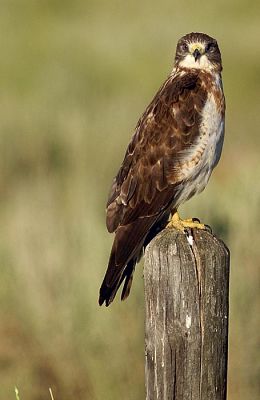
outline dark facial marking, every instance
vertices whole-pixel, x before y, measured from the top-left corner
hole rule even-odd
[[[180,44],[180,50],[184,53],[188,52],[189,48],[188,49],[188,44],[185,42],[184,42]]]
[[[214,53],[212,52],[217,51],[218,48],[216,43],[214,42],[210,42],[206,44],[205,48],[205,52],[208,53]]]

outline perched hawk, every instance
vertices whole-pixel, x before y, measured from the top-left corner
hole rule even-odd
[[[125,299],[129,294],[135,265],[139,260],[146,245],[167,223],[169,216],[172,215],[170,225],[183,231],[185,227],[205,228],[203,224],[189,220],[181,220],[176,212],[180,205],[205,188],[212,172],[220,159],[224,136],[224,127],[225,105],[221,76],[222,67],[220,51],[216,40],[204,33],[190,33],[178,40],[173,70],[139,120],[120,169],[113,182],[107,204],[107,228],[109,232],[116,232],[107,270],[100,291],[99,304],[108,306],[113,300],[120,285],[124,282],[121,299]]]

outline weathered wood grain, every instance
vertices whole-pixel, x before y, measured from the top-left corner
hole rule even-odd
[[[228,336],[228,300],[229,278],[229,252],[224,243],[207,231],[193,230],[194,245],[190,245],[185,235],[169,228],[163,231],[151,242],[146,251],[144,273],[146,313],[145,327],[146,383],[146,400],[226,400]]]

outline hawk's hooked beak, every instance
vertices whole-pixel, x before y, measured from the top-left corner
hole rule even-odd
[[[194,56],[196,62],[199,58],[200,58],[201,54],[199,50],[198,49],[197,47],[193,53],[193,57]]]

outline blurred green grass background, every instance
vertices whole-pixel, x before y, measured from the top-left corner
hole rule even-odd
[[[18,387],[22,400],[42,400],[48,398],[48,387],[52,387],[55,399],[78,399],[135,400],[144,398],[144,331],[142,265],[137,268],[131,296],[124,304],[117,301],[108,309],[97,307],[98,289],[105,270],[112,240],[105,230],[105,202],[112,178],[117,171],[137,120],[171,68],[177,39],[189,31],[203,31],[217,38],[222,52],[224,68],[223,75],[227,105],[226,138],[222,159],[206,190],[183,207],[181,215],[195,216],[207,223],[225,240],[231,251],[230,341],[228,395],[229,400],[258,400],[260,395],[260,290],[260,245],[260,169],[259,165],[260,133],[259,92],[260,88],[259,1],[180,2],[165,0],[159,2],[141,1],[70,1],[2,0],[0,17],[0,143],[1,149],[0,206],[0,398],[13,398],[14,385]]]

